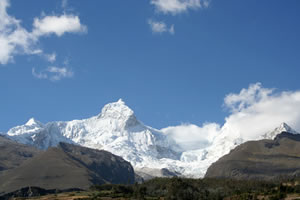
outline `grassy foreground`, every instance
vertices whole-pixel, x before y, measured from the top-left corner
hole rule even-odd
[[[136,199],[159,200],[180,199],[184,200],[203,199],[224,199],[228,200],[259,199],[271,200],[280,199],[300,199],[300,188],[299,181],[295,180],[273,182],[251,181],[242,181],[223,179],[196,179],[168,178],[157,178],[141,184],[127,185],[114,185],[110,184],[92,187],[87,191],[62,193],[30,198],[13,198],[21,200],[21,199],[44,200],[48,199],[53,200],[86,200],[101,199],[105,200],[116,199]]]

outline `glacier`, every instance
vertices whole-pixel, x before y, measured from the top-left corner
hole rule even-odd
[[[172,173],[186,177],[196,178],[200,178],[204,176],[208,167],[214,162],[240,144],[251,139],[243,137],[240,133],[230,129],[225,124],[220,131],[220,133],[213,138],[211,144],[203,148],[190,150],[185,150],[163,131],[145,125],[137,119],[133,111],[121,99],[116,102],[110,103],[103,107],[100,114],[87,119],[68,121],[51,122],[44,124],[33,118],[30,119],[26,124],[12,128],[4,135],[20,143],[34,146],[40,149],[46,149],[50,147],[55,146],[60,142],[64,142],[76,144],[91,148],[105,150],[122,157],[131,163],[135,170],[144,173],[150,172],[156,170],[166,169]],[[284,123],[273,131],[261,135],[261,137],[253,138],[250,140],[267,139],[274,139],[274,137],[284,131],[299,134]]]

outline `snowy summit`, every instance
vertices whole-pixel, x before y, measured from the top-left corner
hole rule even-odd
[[[300,134],[297,131],[293,130],[290,126],[285,123],[283,123],[278,127],[274,129],[274,130],[267,133],[263,135],[262,134],[262,139],[272,139],[272,140],[279,134],[283,132],[287,132],[293,134]]]
[[[215,137],[210,146],[199,149],[186,151],[180,148],[178,144],[168,135],[161,131],[145,125],[137,119],[132,109],[129,108],[121,98],[116,102],[110,103],[104,106],[99,115],[86,119],[63,122],[51,122],[43,124],[32,117],[26,124],[12,128],[5,135],[18,142],[34,146],[41,149],[46,149],[52,146],[56,146],[60,142],[75,143],[87,147],[106,150],[122,157],[133,165],[136,171],[140,171],[144,173],[150,172],[152,174],[158,170],[166,169],[173,173],[188,177],[203,177],[206,171],[209,166],[238,145],[248,140],[240,136],[240,134],[233,134],[227,131],[222,131]],[[287,124],[283,123],[273,131],[263,135],[261,139],[272,139],[282,132],[289,132],[297,135],[297,132],[290,128]]]

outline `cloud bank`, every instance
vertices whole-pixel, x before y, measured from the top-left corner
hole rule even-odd
[[[168,127],[161,130],[165,133],[169,135],[173,138],[186,150],[200,149],[208,146],[213,142],[213,138],[221,134],[230,136],[231,135],[238,135],[246,140],[253,140],[257,139],[262,135],[278,127],[281,123],[285,122],[297,131],[300,132],[300,91],[289,91],[277,92],[275,89],[263,88],[261,83],[250,84],[248,88],[241,90],[238,94],[232,93],[227,95],[224,100],[224,107],[228,109],[230,114],[225,119],[224,126],[216,123],[207,123],[201,126],[191,124],[187,125],[188,124],[172,127]]]
[[[1,0],[0,5],[0,64],[4,65],[10,62],[12,62],[15,55],[24,54],[22,55],[44,54],[42,49],[40,49],[37,45],[41,37],[49,35],[54,34],[60,37],[61,36],[67,33],[84,33],[87,31],[87,27],[84,25],[82,25],[78,16],[65,14],[59,15],[44,16],[40,18],[35,18],[33,24],[33,28],[30,32],[21,26],[21,21],[12,16],[7,13],[7,9],[10,5],[10,0]],[[52,62],[54,61],[56,56],[50,56],[45,55]]]

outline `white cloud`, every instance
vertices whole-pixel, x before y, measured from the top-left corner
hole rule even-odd
[[[8,40],[2,36],[0,36],[0,47],[1,45],[0,52],[0,62],[1,64],[5,64],[10,60],[12,59],[12,53],[14,49],[14,46],[10,44]]]
[[[85,32],[87,31],[87,27],[81,24],[80,20],[78,16],[63,14],[65,15],[57,16],[46,16],[40,19],[35,17],[33,25],[34,27],[33,34],[37,36],[49,35],[50,34],[55,34],[60,37],[61,36],[66,33],[80,33]]]
[[[45,73],[39,72],[41,73],[36,72],[35,68],[32,68],[32,75],[37,78],[40,79],[47,79],[48,77],[49,76]]]
[[[297,130],[300,130],[300,91],[288,92],[276,92],[272,89],[263,88],[260,83],[250,85],[248,89],[244,89],[238,94],[229,94],[225,99],[225,105],[229,107],[233,113],[225,119],[224,129],[234,130],[244,138],[255,139],[264,133],[272,130],[280,124],[285,122]]]
[[[56,56],[57,56],[55,52],[51,54],[44,54],[45,57],[48,62],[52,63],[56,61]]]
[[[190,10],[196,10],[201,8],[205,8],[209,7],[210,1],[211,0],[150,0],[150,4],[154,6],[155,10],[159,13],[176,15],[182,13],[187,12]],[[171,25],[169,28],[164,22],[160,21],[155,21],[149,20],[148,22],[150,26],[153,33],[158,33],[169,32],[170,34],[174,34],[175,32],[174,25]]]
[[[251,84],[248,89],[242,89],[239,94],[234,94],[232,93],[227,95],[224,100],[225,106],[230,109],[231,112],[237,112],[245,109],[249,106],[253,105],[256,102],[262,101],[268,97],[268,96],[275,90],[271,89],[262,88],[261,83],[257,83],[255,84]]]
[[[174,24],[173,26],[172,24],[169,28],[164,22],[160,21],[154,21],[150,19],[149,21],[148,19],[148,24],[149,24],[151,29],[153,33],[161,33],[159,34],[166,32],[170,33],[171,34],[175,34]]]
[[[13,60],[13,56],[16,54],[34,54],[39,50],[34,46],[35,40],[30,33],[25,30],[20,24],[20,21],[11,16],[7,14],[6,10],[10,5],[8,0],[1,0],[0,3],[0,47],[1,45],[0,52],[0,64],[6,64]]]
[[[173,126],[165,128],[160,131],[162,131],[166,134],[172,137],[183,149],[188,150],[192,150],[207,147],[212,141],[214,137],[218,134],[220,130],[220,126],[218,124],[214,123],[208,123],[210,124],[205,124],[201,127],[191,124],[185,124],[178,126]]]
[[[194,9],[205,8],[209,6],[210,1],[208,0],[151,0],[151,2],[150,3],[155,6],[156,10],[165,14],[173,14],[173,15],[188,11],[190,9]]]
[[[284,122],[288,124],[299,132],[300,130],[300,91],[291,91],[277,92],[273,89],[263,88],[259,82],[255,84],[251,84],[248,89],[243,89],[237,94],[232,93],[226,96],[224,100],[224,105],[229,109],[231,114],[225,118],[225,122],[223,126],[215,123],[205,124],[201,127],[194,125],[183,125],[162,129],[165,133],[171,136],[183,147],[187,150],[199,148],[199,149],[203,148],[206,144],[210,144],[215,136],[221,134],[229,136],[234,135],[240,136],[246,140],[257,139],[262,135],[274,129]],[[186,144],[191,144],[190,147]]]
[[[67,68],[68,67],[61,67],[51,66],[40,72],[36,72],[35,68],[32,68],[32,75],[37,78],[40,79],[47,79],[53,81],[58,81],[64,78],[69,78],[73,77],[74,74],[72,70]]]
[[[20,54],[30,55],[37,54],[43,54],[43,50],[37,47],[38,42],[41,36],[52,34],[56,34],[57,36],[61,36],[66,33],[71,33],[86,32],[87,30],[86,26],[82,25],[78,16],[72,15],[68,15],[64,14],[60,16],[46,16],[40,19],[35,17],[34,22],[34,27],[32,31],[28,31],[21,26],[21,21],[12,16],[7,13],[7,9],[10,5],[10,0],[0,0],[0,60],[0,64],[4,65],[8,63],[13,61],[14,56]],[[50,61],[56,60],[53,56],[49,57]],[[47,54],[44,55],[47,57]]]

